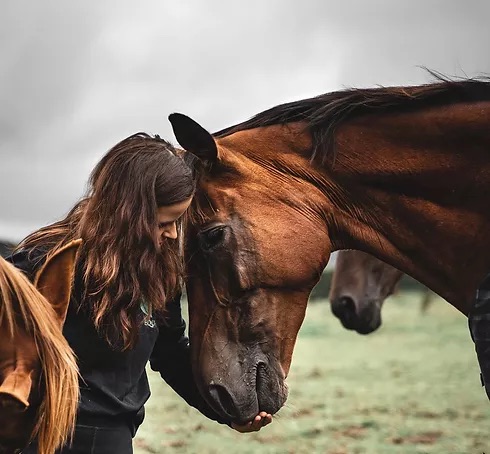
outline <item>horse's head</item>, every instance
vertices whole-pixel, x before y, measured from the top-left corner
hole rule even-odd
[[[11,332],[5,317],[0,324],[0,336],[2,340],[0,346],[0,453],[10,453],[25,446],[32,435],[36,420],[36,416],[40,403],[40,395],[38,386],[41,368],[40,362],[34,338],[22,327],[16,327],[15,334]]]
[[[17,268],[0,258],[0,453],[12,453],[23,448],[34,435],[38,437],[41,451],[49,454],[66,439],[72,427],[78,396],[78,384],[76,363],[74,357],[61,332],[69,302],[75,255],[79,242],[73,242],[50,258],[37,274],[34,286]]]
[[[249,141],[248,130],[235,134],[233,143],[225,137],[217,140],[188,117],[174,113],[170,118],[179,144],[202,159],[201,172],[192,217],[186,230],[187,289],[189,300],[191,346],[197,382],[202,393],[220,415],[237,422],[248,421],[260,411],[277,412],[288,398],[285,379],[289,371],[294,344],[303,319],[309,294],[319,278],[329,256],[329,244],[323,220],[314,209],[323,195],[299,178],[285,178],[280,167],[286,163],[278,161],[272,167],[262,164],[263,155],[255,155]],[[267,145],[266,137],[261,153],[274,152]],[[293,155],[283,155],[283,159],[296,159]],[[291,126],[290,133],[296,134]]]
[[[381,310],[384,300],[394,292],[397,284],[402,277],[403,273],[397,269],[364,252],[352,250],[345,250],[338,253],[329,297],[333,314],[338,317],[345,328],[354,330],[361,334],[368,334],[376,330],[381,324]]]

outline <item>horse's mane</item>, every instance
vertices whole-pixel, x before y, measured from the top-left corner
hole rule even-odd
[[[283,104],[276,106],[257,114],[249,120],[214,133],[214,137],[224,137],[239,131],[268,126],[297,122],[304,122],[312,137],[312,149],[311,160],[318,160],[323,163],[333,148],[335,131],[339,125],[352,118],[373,112],[382,113],[397,112],[464,101],[477,101],[490,99],[490,77],[457,80],[453,80],[429,70],[430,74],[436,78],[437,82],[428,84],[415,86],[383,87],[360,89],[349,89],[328,93],[315,97]]]
[[[11,339],[15,335],[18,323],[22,323],[25,330],[34,337],[42,367],[42,378],[43,390],[42,401],[38,413],[38,422],[31,437],[37,436],[40,452],[47,454],[54,453],[56,449],[67,441],[73,432],[79,396],[78,371],[75,357],[56,321],[54,311],[49,303],[19,270],[0,257],[0,323],[6,323]]]

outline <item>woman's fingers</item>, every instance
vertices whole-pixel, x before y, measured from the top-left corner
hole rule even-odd
[[[232,422],[232,428],[242,433],[258,431],[263,427],[271,423],[272,421],[272,415],[265,412],[260,412],[253,420],[243,425],[238,425]]]

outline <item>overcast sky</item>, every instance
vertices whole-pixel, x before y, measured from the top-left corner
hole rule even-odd
[[[490,74],[490,0],[339,0],[335,2],[327,0],[172,0],[98,0],[79,2],[60,0],[2,0],[0,21],[0,238],[18,240],[31,231],[63,216],[82,194],[91,168],[112,145],[133,132],[142,131],[157,133],[174,142],[167,116],[175,110],[190,115],[211,131],[239,122],[264,109],[280,103],[347,87],[425,83],[431,79],[420,65],[455,76]]]

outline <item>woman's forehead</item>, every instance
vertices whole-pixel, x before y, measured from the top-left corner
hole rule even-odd
[[[192,200],[192,196],[184,201],[170,205],[158,207],[157,214],[159,222],[168,222],[176,220],[181,217],[183,213],[187,210]]]

